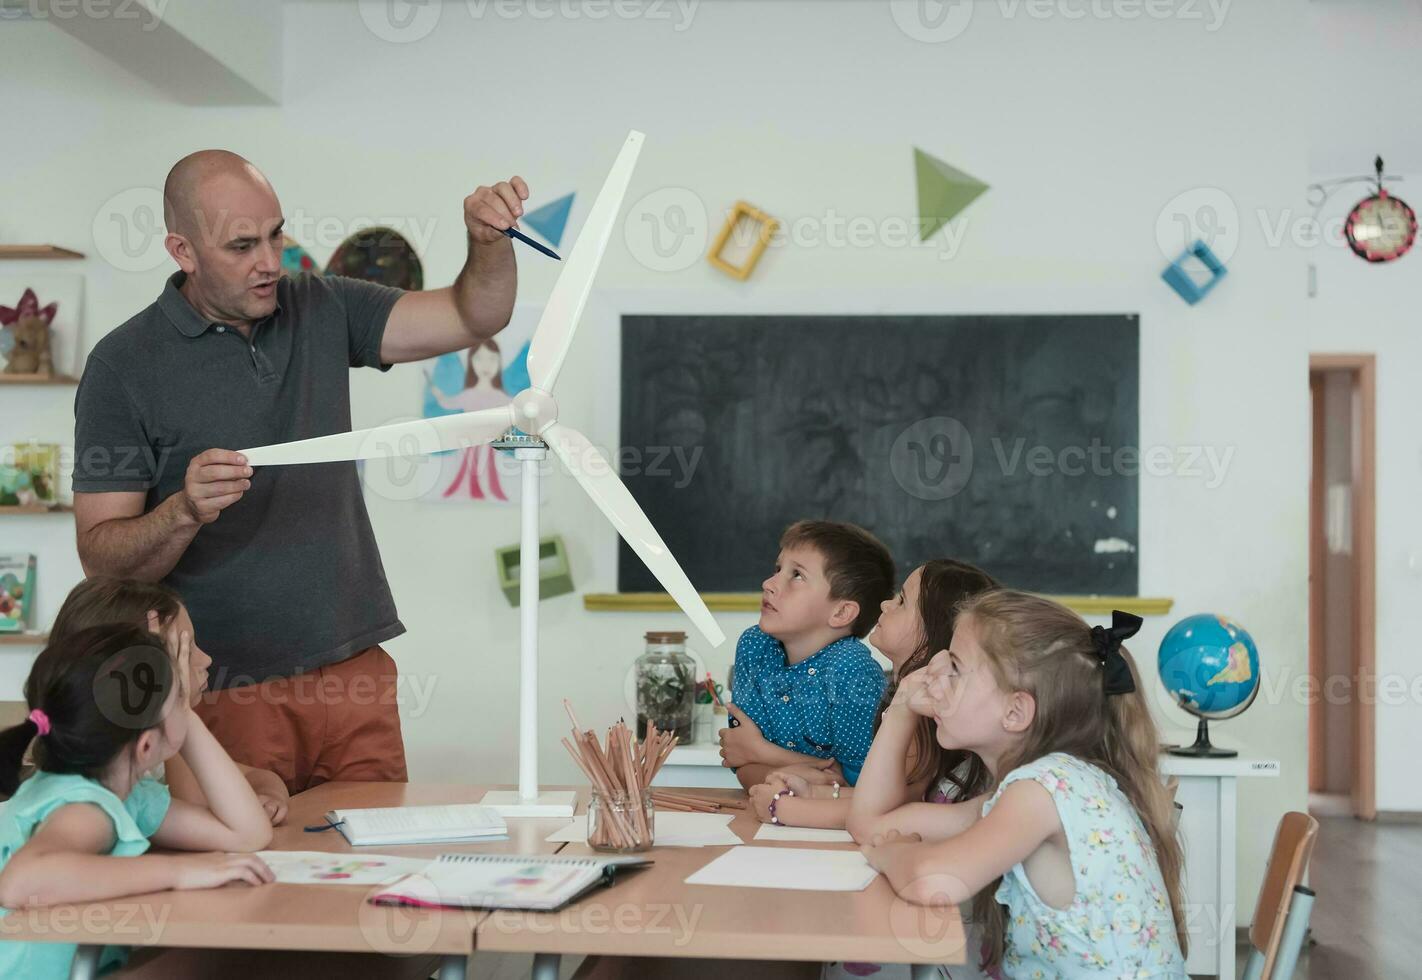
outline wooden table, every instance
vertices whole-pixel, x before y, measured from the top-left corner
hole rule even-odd
[[[687,885],[684,879],[729,848],[652,848],[653,867],[626,875],[611,887],[593,893],[569,908],[557,913],[494,911],[478,923],[475,950],[535,954],[534,980],[555,980],[562,954],[812,961],[845,960],[911,964],[915,977],[932,977],[937,964],[964,962],[964,932],[957,908],[930,910],[899,899],[882,875],[858,893]],[[733,818],[731,829],[752,847],[856,849],[851,843],[754,843],[760,824],[751,811],[742,810]],[[744,799],[743,792],[720,789],[697,789],[695,796]],[[570,844],[559,855],[595,855],[586,845]]]
[[[1180,779],[1176,800],[1182,807],[1179,827],[1184,852],[1185,906],[1195,911],[1188,924],[1190,949],[1185,965],[1191,976],[1214,976],[1233,980],[1235,973],[1236,925],[1237,779],[1278,777],[1281,768],[1277,760],[1244,757],[1198,759],[1161,754],[1159,767],[1162,775]],[[737,787],[735,775],[722,766],[717,743],[677,746],[653,784],[699,787]]]
[[[330,951],[443,956],[442,977],[461,979],[473,947],[474,927],[487,913],[469,910],[430,910],[370,905],[365,901],[373,886],[272,884],[256,887],[237,884],[210,890],[166,891],[103,902],[13,911],[0,920],[0,939],[80,943],[71,978],[93,978],[103,945]],[[293,797],[285,824],[277,828],[270,849],[359,853],[338,832],[305,833],[303,826],[324,823],[324,813],[334,808],[477,803],[492,786],[349,782],[326,783]],[[380,846],[374,852],[431,859],[441,853],[554,854],[563,846],[543,840],[568,821],[561,819],[510,819],[508,840],[471,844]]]
[[[935,964],[964,962],[964,935],[957,909],[927,910],[899,900],[881,876],[862,892],[838,893],[686,885],[685,878],[728,848],[665,848],[650,850],[654,864],[553,914],[420,909],[369,905],[367,886],[270,884],[256,888],[238,885],[203,891],[168,891],[104,902],[15,911],[0,919],[0,939],[79,943],[72,978],[92,978],[103,945],[332,951],[442,956],[441,978],[463,980],[475,951],[534,953],[534,977],[555,978],[561,955],[614,954],[636,956],[828,961],[842,959],[913,964],[915,977],[932,977]],[[335,832],[305,833],[302,826],[320,823],[332,808],[474,803],[493,787],[329,782],[293,798],[285,826],[278,828],[270,849],[360,853]],[[379,847],[378,852],[424,858],[443,853],[594,854],[585,845],[548,844],[545,839],[567,819],[509,819],[510,839],[482,844]],[[730,827],[749,844],[760,825],[748,810],[738,811]],[[758,847],[853,848],[852,844],[754,843]],[[745,798],[740,791],[697,790],[697,795]],[[586,788],[579,798],[579,813],[586,812]]]

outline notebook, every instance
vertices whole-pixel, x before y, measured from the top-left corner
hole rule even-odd
[[[369,899],[372,904],[426,907],[555,911],[601,885],[611,884],[620,871],[650,866],[653,862],[641,857],[583,858],[544,856],[443,854],[429,864],[422,873],[406,876]]]
[[[418,806],[331,810],[326,815],[327,821],[338,829],[351,845],[356,846],[476,841],[507,836],[507,827],[501,816],[488,808],[472,804],[452,805]]]

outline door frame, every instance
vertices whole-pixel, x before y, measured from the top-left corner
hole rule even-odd
[[[1357,417],[1353,477],[1355,500],[1352,522],[1354,552],[1357,571],[1354,584],[1354,639],[1356,688],[1353,713],[1355,733],[1352,807],[1356,817],[1366,820],[1376,819],[1376,719],[1376,509],[1376,355],[1361,353],[1310,354],[1310,384],[1316,372],[1346,371],[1355,379]],[[1321,528],[1322,512],[1313,513],[1319,488],[1315,488],[1310,500],[1310,573],[1321,566],[1313,564],[1322,542],[1314,540]],[[1309,599],[1310,663],[1312,667],[1321,608],[1311,586]],[[1320,749],[1316,740],[1315,712],[1310,712],[1310,759]],[[1318,452],[1318,414],[1311,397],[1311,411],[1314,449]]]

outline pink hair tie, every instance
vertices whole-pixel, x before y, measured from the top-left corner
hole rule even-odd
[[[39,736],[44,736],[49,734],[52,727],[49,719],[46,713],[39,709],[33,709],[29,714],[28,718],[37,726]]]

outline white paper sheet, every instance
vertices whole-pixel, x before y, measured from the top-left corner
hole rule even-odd
[[[744,841],[728,827],[734,815],[660,811],[655,814],[654,835],[654,846],[695,847],[740,845]],[[587,843],[587,816],[581,815],[546,838],[547,842]]]
[[[822,891],[861,891],[878,875],[859,851],[742,846],[729,849],[686,879],[686,884]]]
[[[405,875],[421,873],[431,860],[375,854],[357,854],[299,851],[263,851],[258,853],[275,874],[277,882],[299,884],[375,885],[389,883]]]
[[[815,842],[820,843],[842,842],[853,843],[854,839],[847,831],[835,829],[808,828],[768,824],[762,824],[753,839],[760,841]]]

